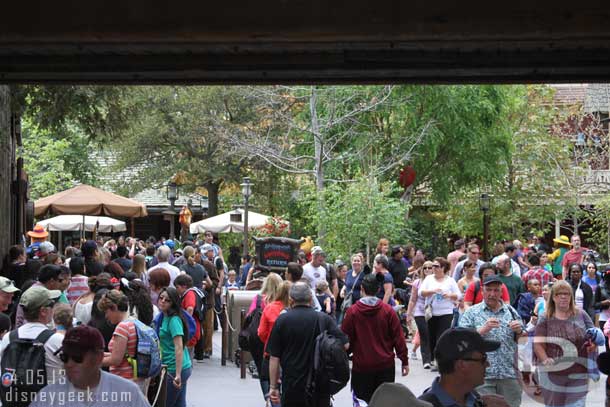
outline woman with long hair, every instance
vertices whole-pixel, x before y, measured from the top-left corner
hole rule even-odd
[[[351,256],[351,262],[352,268],[347,272],[345,284],[343,288],[340,293],[341,298],[345,298],[347,294],[351,295],[351,302],[352,304],[360,299],[360,287],[363,275],[362,276],[363,266],[363,257],[359,254],[355,254]]]
[[[573,263],[568,266],[568,273],[566,281],[569,282],[573,290],[575,305],[578,309],[585,311],[593,321],[595,320],[594,301],[593,290],[587,283],[582,280],[583,274],[580,264]]]
[[[432,261],[433,273],[425,278],[419,289],[418,295],[426,298],[426,306],[430,305],[432,315],[427,322],[430,339],[430,351],[433,358],[437,341],[446,330],[450,329],[453,318],[455,303],[460,294],[459,289],[455,280],[447,275],[451,264],[444,257],[437,257]],[[431,371],[437,371],[438,369],[434,363]]]
[[[386,256],[388,256],[389,248],[389,240],[385,238],[381,238],[378,242],[376,249],[376,255],[380,254]]]
[[[415,277],[416,278],[412,285],[412,290],[407,312],[407,321],[409,322],[414,319],[417,327],[417,331],[420,339],[420,346],[423,366],[425,370],[431,368],[432,355],[430,349],[428,327],[426,322],[424,309],[425,305],[425,298],[419,295],[418,291],[422,283],[426,277],[432,274],[433,270],[433,261],[426,261],[418,271]]]
[[[536,325],[534,341],[534,351],[537,358],[539,379],[545,406],[573,406],[584,407],[587,393],[588,377],[588,356],[596,350],[597,346],[587,340],[587,330],[594,328],[593,322],[586,312],[577,308],[573,292],[573,287],[566,281],[558,281],[553,284],[546,308],[546,313],[540,316]]]
[[[247,314],[248,316],[258,308],[262,314],[269,303],[273,302],[273,298],[277,298],[283,282],[282,278],[276,273],[272,272],[264,279],[260,294],[256,295],[253,299]],[[264,350],[264,344],[257,336],[250,339],[250,352],[260,378],[265,374],[268,376],[268,370],[266,373],[262,371],[262,366]],[[264,383],[261,379],[261,388],[265,397],[267,397],[269,390],[268,386],[264,388]]]
[[[374,258],[374,273],[378,274],[382,274],[384,277],[384,282],[381,287],[377,295],[383,302],[387,304],[394,305],[394,301],[392,297],[394,288],[394,282],[391,274],[388,269],[389,267],[389,260],[385,255],[379,254]]]
[[[129,316],[132,318],[137,319],[146,325],[151,325],[154,318],[159,311],[153,304],[148,290],[142,282],[137,280],[129,281],[122,278],[120,288],[121,292],[126,295],[129,301]]]
[[[144,255],[140,254],[136,254],[133,259],[131,270],[124,275],[129,279],[138,279],[146,283],[146,259]]]
[[[279,289],[273,293],[273,297],[267,296],[266,300],[267,304],[261,317],[257,333],[260,340],[263,344],[263,349],[266,349],[267,343],[275,322],[283,310],[288,308],[289,304],[289,293],[291,285],[290,281],[282,281],[280,276],[272,273],[267,278],[279,279],[276,283]],[[266,399],[268,399],[269,387],[269,355],[265,352],[261,364],[262,368],[259,372],[259,377],[261,388]],[[270,404],[274,407],[274,402]]]
[[[120,291],[116,290],[110,290],[101,298],[97,305],[98,309],[103,312],[107,320],[116,326],[111,339],[108,344],[109,352],[105,353],[103,358],[102,365],[108,367],[110,372],[126,379],[134,381],[140,388],[145,396],[147,392],[149,380],[135,377],[133,367],[127,358],[136,358],[138,340],[137,331],[134,320],[130,315],[129,310],[130,305],[128,297]]]
[[[182,314],[181,302],[178,293],[174,287],[168,287],[161,290],[158,300],[158,306],[163,315],[158,329],[162,353],[162,363],[167,365],[167,385],[166,407],[186,407],[186,401],[187,383],[191,373],[191,362],[188,351],[184,350],[189,339],[188,334],[188,326],[187,322]]]

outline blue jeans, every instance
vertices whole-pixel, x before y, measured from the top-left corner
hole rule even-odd
[[[167,372],[169,373],[166,377],[167,392],[166,403],[166,407],[186,407],[186,402],[187,382],[192,373],[192,369],[190,367],[186,369],[183,369],[181,373],[181,386],[178,390],[174,385],[173,380],[175,373]]]

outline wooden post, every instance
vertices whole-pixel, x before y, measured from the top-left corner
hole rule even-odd
[[[226,363],[228,347],[228,317],[226,310],[226,302],[224,300],[220,311],[224,314],[224,318],[222,318],[222,337],[221,358],[221,365],[226,367]]]
[[[240,378],[245,380],[246,376],[246,371],[244,350],[240,348]],[[246,312],[245,308],[242,308],[240,314],[240,327],[242,327],[246,316]]]
[[[133,217],[131,218],[130,219],[130,235],[131,237],[135,237],[135,221]]]

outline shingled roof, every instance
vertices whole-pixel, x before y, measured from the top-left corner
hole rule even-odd
[[[557,84],[555,85],[551,85],[555,90],[555,92],[553,100],[555,105],[581,105],[585,102],[585,97],[588,86],[587,84]]]
[[[589,84],[587,88],[584,107],[585,112],[588,113],[603,112],[605,113],[610,111],[610,84]]]

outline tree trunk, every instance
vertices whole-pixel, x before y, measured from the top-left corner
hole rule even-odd
[[[214,182],[208,182],[203,185],[206,189],[208,193],[208,217],[210,217],[218,215],[218,203],[219,191],[222,181],[216,181]]]
[[[319,125],[317,114],[317,94],[316,87],[312,86],[311,90],[310,103],[311,128],[314,138],[315,160],[315,175],[317,195],[317,200],[318,210],[321,214],[324,210],[324,201],[323,197],[324,185],[324,178],[323,157],[324,147]],[[325,230],[324,225],[320,224],[318,226],[318,244],[323,245]]]

